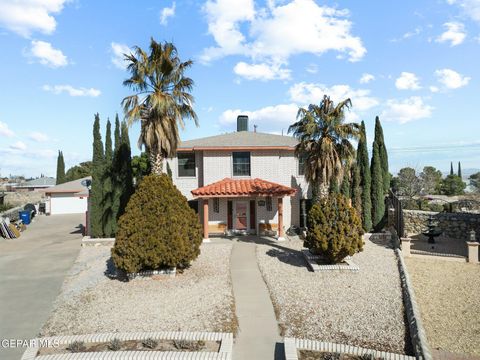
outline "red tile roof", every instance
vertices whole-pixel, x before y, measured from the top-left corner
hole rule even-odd
[[[191,191],[194,197],[229,197],[252,196],[289,196],[295,194],[296,190],[290,187],[271,182],[257,178],[253,179],[237,179],[225,178],[222,180]]]

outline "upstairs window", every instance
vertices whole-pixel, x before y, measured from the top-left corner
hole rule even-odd
[[[304,155],[300,155],[298,158],[298,175],[302,176],[305,175],[305,167],[306,157]]]
[[[195,177],[196,175],[195,157],[195,153],[185,153],[181,152],[177,154],[178,164],[178,176],[181,177]]]
[[[233,158],[233,176],[250,176],[251,174],[250,152],[233,152],[232,156]]]

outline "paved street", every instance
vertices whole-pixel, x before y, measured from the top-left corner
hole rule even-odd
[[[66,273],[72,265],[80,249],[80,244],[82,236],[79,225],[84,215],[76,214],[72,215],[38,216],[19,239],[9,240],[0,239],[0,339],[29,339],[37,336],[39,329],[46,320],[52,308],[52,304],[58,294]],[[5,349],[0,346],[0,359],[5,360],[19,360],[24,349]]]

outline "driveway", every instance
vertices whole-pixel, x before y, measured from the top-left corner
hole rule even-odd
[[[52,304],[58,294],[66,274],[72,265],[80,249],[82,235],[79,225],[85,215],[79,214],[67,215],[41,216],[36,217],[32,223],[19,239],[9,240],[0,239],[0,340],[5,339],[29,339],[37,336],[40,328],[47,319],[52,308]],[[0,342],[0,359],[5,360],[18,360],[25,349],[21,348],[11,349],[4,349]]]

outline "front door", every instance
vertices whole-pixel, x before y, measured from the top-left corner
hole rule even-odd
[[[248,203],[245,201],[236,201],[235,204],[235,229],[238,230],[242,230],[246,231],[248,228]]]

